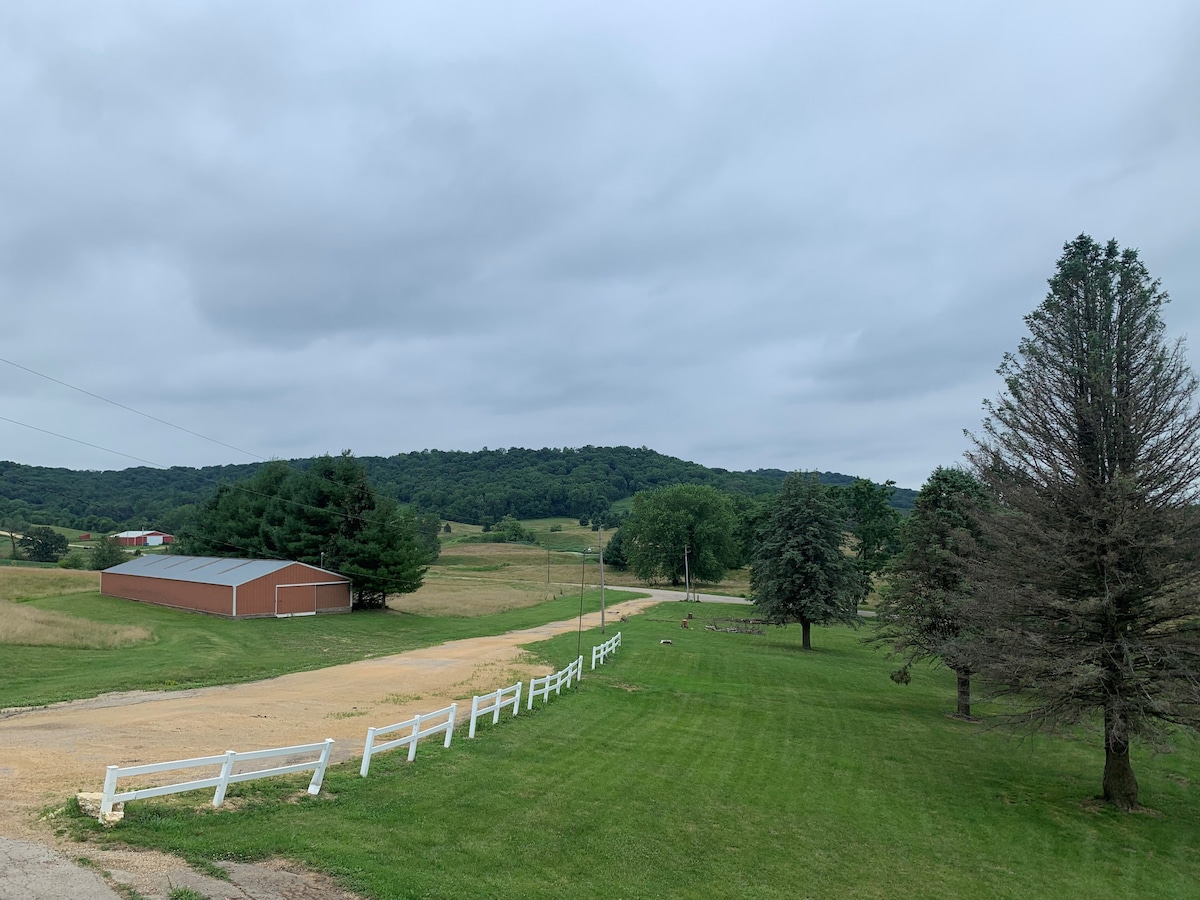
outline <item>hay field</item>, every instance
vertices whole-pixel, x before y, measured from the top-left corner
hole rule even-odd
[[[149,640],[154,636],[150,630],[142,627],[103,624],[54,611],[44,610],[8,601],[0,601],[0,645],[29,646],[50,646],[77,649],[109,650]]]
[[[454,531],[443,544],[440,559],[429,569],[424,586],[414,593],[389,598],[390,609],[423,615],[482,616],[530,606],[555,598],[579,593],[581,583],[592,589],[600,579],[595,532],[563,519],[522,522],[536,534],[539,541],[551,541],[551,548],[527,544],[462,542],[461,534],[479,534],[479,527],[454,525]],[[749,592],[749,570],[735,570],[717,585],[702,585],[700,590],[739,596]],[[605,584],[612,587],[642,587],[642,583],[630,573],[605,567]],[[555,545],[580,548],[576,550],[555,549]],[[560,531],[549,532],[549,525],[559,525]]]
[[[0,569],[0,645],[27,646],[51,646],[80,649],[113,649],[152,639],[151,630],[138,626],[105,624],[73,616],[60,611],[45,610],[24,604],[18,601],[96,591],[99,585],[99,573],[66,570],[5,567]]]
[[[0,567],[0,601],[16,601],[63,595],[98,590],[100,582],[99,573],[92,571],[71,570],[14,566]]]

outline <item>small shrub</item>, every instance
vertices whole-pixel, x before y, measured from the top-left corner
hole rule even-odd
[[[70,551],[67,555],[60,559],[57,564],[60,568],[80,570],[88,568],[88,557],[81,551],[76,549]]]

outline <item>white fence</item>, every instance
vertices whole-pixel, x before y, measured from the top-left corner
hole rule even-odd
[[[477,719],[489,713],[493,713],[493,724],[498,724],[501,712],[506,706],[512,706],[514,716],[518,714],[521,696],[522,682],[518,682],[514,685],[499,689],[489,694],[473,697],[468,738],[475,738]],[[512,697],[507,696],[511,691]]]
[[[320,791],[334,739],[327,739],[322,742],[256,751],[240,752],[230,750],[218,755],[169,762],[125,767],[107,766],[99,818],[102,823],[110,813],[114,803],[158,796],[212,787],[216,787],[213,803],[214,808],[222,805],[229,784],[301,771],[314,770],[307,793],[315,795]],[[137,789],[118,793],[116,789],[118,778],[137,776],[221,764],[220,773],[216,776],[180,783]],[[239,762],[314,753],[320,754],[316,760],[239,773],[232,772]]]
[[[595,670],[597,664],[604,664],[606,657],[614,653],[617,648],[621,646],[621,634],[619,631],[615,636],[603,644],[592,647],[591,669]]]
[[[551,690],[558,696],[563,687],[570,688],[573,680],[577,681],[581,678],[583,661],[582,655],[566,668],[550,675],[531,679],[527,707],[531,711],[535,697],[542,697],[544,702],[548,701]]]
[[[123,767],[107,766],[99,816],[101,822],[108,821],[115,803],[215,787],[213,806],[220,807],[224,801],[228,785],[261,778],[313,770],[307,793],[315,796],[320,791],[334,741],[330,737],[322,742],[256,751],[241,752],[230,750],[222,754],[162,763]],[[408,746],[408,761],[414,761],[418,741],[425,737],[445,732],[444,747],[450,748],[457,714],[457,704],[393,725],[368,729],[360,772],[366,778],[373,754],[404,746]],[[503,710],[511,705],[514,717],[519,711],[522,681],[489,694],[473,697],[469,737],[475,737],[477,720],[491,712],[496,725]],[[218,775],[185,782],[117,792],[117,779],[215,765],[222,767]],[[527,708],[532,710],[534,700],[540,696],[546,703],[552,691],[556,696],[582,678],[583,660],[581,655],[563,670],[530,681]],[[237,763],[318,753],[318,759],[244,772],[234,772]],[[593,668],[620,645],[621,637],[619,633],[603,645],[593,648]],[[410,733],[403,737],[377,744],[377,737],[407,729]]]
[[[429,713],[417,716],[405,722],[379,728],[372,727],[368,729],[360,772],[363,777],[367,776],[372,755],[402,746],[409,746],[408,759],[409,763],[415,759],[418,739],[445,731],[444,747],[448,748],[451,743],[458,704],[452,704],[448,707]],[[396,732],[407,728],[411,730],[410,734],[404,737],[376,745],[374,741],[377,736]],[[446,720],[424,729],[423,725],[427,721],[442,718]]]

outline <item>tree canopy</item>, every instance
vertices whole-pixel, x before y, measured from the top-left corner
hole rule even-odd
[[[387,457],[358,457],[378,495],[390,497],[412,509],[442,518],[478,524],[499,521],[505,514],[520,519],[566,516],[604,522],[606,530],[616,524],[607,513],[613,503],[642,491],[682,483],[708,484],[730,494],[769,498],[787,474],[777,468],[738,472],[706,467],[638,447],[585,447],[464,451],[426,450]],[[0,520],[10,517],[37,523],[53,523],[106,534],[125,528],[158,529],[178,534],[198,503],[205,502],[218,484],[244,481],[269,463],[206,467],[134,468],[99,472],[37,467],[0,460]],[[916,492],[898,488],[891,502],[901,510],[909,507]],[[825,484],[851,484],[852,476],[826,472],[819,476]],[[315,463],[310,458],[287,461],[288,468],[303,470]]]
[[[689,573],[692,580],[703,582],[719,582],[728,569],[738,565],[740,554],[736,538],[737,520],[729,499],[718,490],[708,485],[684,484],[638,493],[634,498],[631,516],[621,525],[621,545],[630,568],[642,581],[651,582],[666,578],[672,585],[682,584]]]
[[[897,534],[902,517],[891,504],[896,488],[892,480],[878,486],[867,479],[857,478],[849,486],[839,489],[839,493],[847,508],[849,530],[854,538],[854,554],[863,577],[862,581],[863,599],[869,593],[872,578],[880,572],[897,549]]]
[[[338,457],[322,456],[303,472],[279,462],[266,465],[244,482],[219,487],[197,510],[190,524],[182,530],[175,545],[177,552],[186,554],[291,559],[343,573],[353,580],[356,607],[383,607],[387,594],[410,592],[420,586],[427,565],[434,560],[428,541],[420,540],[417,517],[400,511],[394,500],[378,497],[368,483],[364,468],[347,452]]]
[[[900,527],[899,550],[888,566],[875,621],[876,631],[870,642],[884,644],[905,661],[903,667],[892,675],[894,680],[907,684],[911,663],[924,659],[939,661],[955,672],[958,680],[957,714],[970,717],[970,643],[972,635],[967,606],[973,597],[968,576],[968,561],[976,554],[980,539],[980,517],[986,504],[983,488],[970,473],[962,469],[937,467],[920,490],[912,514]]]
[[[96,541],[90,552],[87,561],[87,568],[94,570],[103,570],[122,563],[129,558],[123,549],[118,539],[114,537],[106,537]]]
[[[1160,313],[1168,298],[1133,251],[1083,235],[1065,245],[1043,303],[1025,318],[1029,333],[999,367],[1006,388],[986,409],[988,415],[969,455],[976,474],[999,504],[986,529],[989,548],[976,572],[983,639],[976,642],[975,668],[1018,704],[1020,720],[1041,725],[1102,721],[1105,753],[1103,797],[1122,809],[1138,806],[1138,786],[1129,760],[1130,743],[1136,736],[1154,737],[1162,723],[1200,726],[1200,625],[1196,604],[1200,570],[1200,413],[1196,403],[1196,380],[1187,363],[1182,342],[1167,342]]]
[[[770,504],[751,565],[751,583],[754,603],[764,617],[779,625],[798,621],[802,627],[802,647],[811,650],[811,626],[840,623],[854,626],[860,623],[856,605],[862,593],[863,574],[853,559],[843,552],[846,529],[845,507],[837,496],[810,474],[796,473],[785,479],[779,494]]]
[[[17,543],[17,547],[21,555],[30,561],[45,562],[55,562],[68,553],[69,545],[68,539],[63,535],[46,526],[29,526]]]

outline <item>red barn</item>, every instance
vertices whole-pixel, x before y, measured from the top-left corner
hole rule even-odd
[[[235,618],[304,615],[329,612],[349,612],[351,608],[351,585],[347,578],[311,565],[292,561],[239,559],[149,554],[101,571],[101,592],[105,595]]]
[[[156,546],[174,543],[174,536],[157,531],[124,531],[114,536],[122,546]]]

